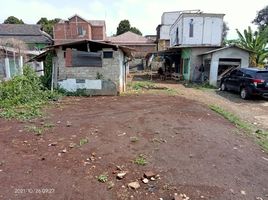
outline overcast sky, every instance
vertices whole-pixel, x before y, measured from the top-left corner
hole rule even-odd
[[[199,9],[204,12],[221,13],[226,14],[224,18],[230,28],[228,38],[232,39],[236,38],[236,34],[235,29],[243,30],[249,26],[256,15],[257,11],[268,5],[268,0],[183,0],[7,0],[3,0],[1,4],[0,21],[3,22],[7,17],[12,15],[22,19],[25,23],[34,24],[42,17],[47,17],[48,19],[57,18],[67,19],[72,15],[77,14],[84,18],[91,20],[98,19],[106,20],[107,34],[108,36],[116,33],[116,28],[120,20],[127,19],[130,21],[131,25],[140,29],[143,35],[152,34],[156,34],[156,26],[160,23],[162,12],[171,11],[195,9]]]

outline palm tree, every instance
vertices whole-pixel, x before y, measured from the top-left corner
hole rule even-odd
[[[268,28],[263,31],[257,31],[253,32],[251,28],[252,27],[248,27],[247,31],[245,28],[243,35],[239,30],[236,30],[239,37],[238,42],[237,44],[241,47],[251,51],[252,52],[250,56],[250,65],[253,66],[263,66],[265,59],[268,58],[268,47],[267,49],[268,39],[267,35],[268,31]]]

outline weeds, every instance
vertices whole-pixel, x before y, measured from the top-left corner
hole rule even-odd
[[[154,89],[155,88],[155,84],[149,81],[139,81],[135,82],[132,82],[127,85],[129,89],[134,90],[150,89]]]
[[[259,130],[254,131],[255,127],[243,121],[238,117],[231,113],[219,107],[214,105],[209,105],[210,109],[221,115],[232,123],[236,125],[237,128],[246,132],[247,133],[254,135],[256,139],[258,144],[266,151],[268,152],[268,133],[267,131]]]
[[[243,121],[238,117],[231,113],[223,109],[218,106],[212,105],[210,105],[209,108],[217,113],[221,115],[232,123],[236,125],[236,127],[237,127],[242,130],[249,132],[252,131],[252,126],[249,124]]]
[[[193,88],[201,90],[218,89],[217,88],[217,87],[211,85],[207,82],[203,82],[205,83],[196,84],[198,83],[190,83],[184,84],[185,86],[189,88]]]
[[[134,136],[132,137],[130,137],[130,141],[133,143],[135,143],[139,141],[138,137]]]
[[[139,156],[135,158],[134,163],[141,166],[144,166],[148,163],[145,156],[142,154],[139,155]]]
[[[80,138],[79,145],[80,147],[83,146],[83,145],[88,143],[89,142],[87,138],[82,138],[81,140]]]
[[[97,177],[98,181],[104,183],[108,181],[108,177],[107,173],[104,173],[102,174]]]
[[[29,125],[31,126],[27,126],[25,127],[27,131],[35,133],[37,135],[42,135],[44,130],[44,128],[35,126],[36,125]]]
[[[50,100],[55,100],[59,98],[59,96],[57,93],[53,93],[49,91],[44,89],[41,83],[40,79],[31,68],[26,66],[23,70],[23,75],[13,77],[11,80],[2,82],[0,84],[0,117],[11,119],[9,118],[16,118],[22,120],[26,120],[41,116],[42,112],[41,111],[41,107]]]

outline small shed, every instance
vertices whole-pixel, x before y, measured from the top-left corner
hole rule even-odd
[[[223,75],[227,73],[231,70],[236,67],[246,68],[249,67],[249,63],[250,51],[246,49],[239,47],[235,45],[230,45],[232,46],[228,46],[212,50],[201,54],[203,61],[204,68],[207,72],[210,85],[218,86],[217,85],[220,79]]]
[[[94,95],[116,95],[121,92],[124,92],[126,87],[126,73],[128,66],[128,64],[132,57],[131,50],[127,47],[89,40],[83,40],[74,42],[61,44],[52,46],[43,54],[36,57],[36,60],[42,60],[50,50],[54,54],[53,61],[52,84],[55,88],[59,87],[71,92],[75,92],[80,89],[84,89],[87,94]]]

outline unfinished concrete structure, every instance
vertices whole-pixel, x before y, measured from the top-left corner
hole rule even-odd
[[[72,42],[86,39],[91,40],[102,41],[106,39],[106,28],[105,21],[103,20],[87,20],[77,15],[75,15],[66,20],[61,20],[56,24],[55,24],[53,28],[53,32],[54,40],[55,44],[59,44],[68,42]]]
[[[80,89],[84,89],[87,94],[94,95],[115,95],[121,92],[125,91],[126,83],[126,70],[128,67],[129,58],[133,57],[129,48],[100,42],[88,40],[82,40],[82,41],[60,44],[52,46],[48,51],[54,52],[53,67],[53,83],[54,87],[59,87],[71,92],[75,92]],[[37,60],[43,60],[47,52],[35,58]]]

